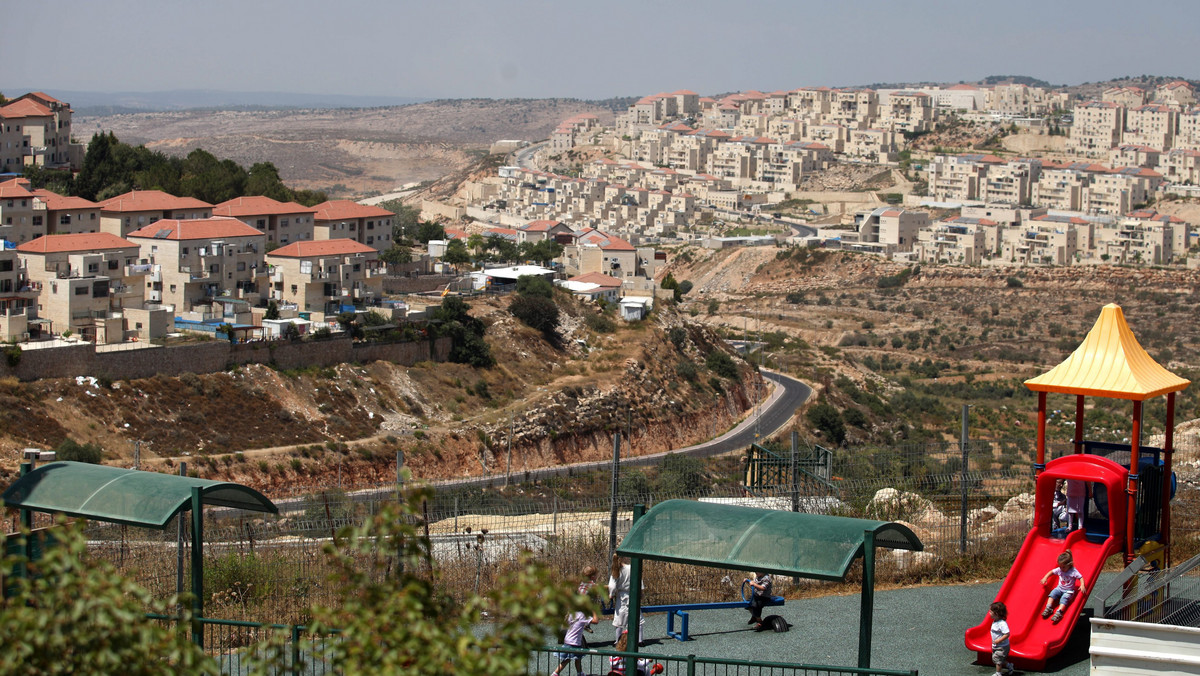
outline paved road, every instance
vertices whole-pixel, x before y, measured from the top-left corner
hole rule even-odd
[[[706,442],[673,450],[621,459],[622,467],[657,465],[668,453],[678,453],[701,458],[710,457],[746,448],[757,439],[765,439],[787,424],[799,406],[803,404],[811,394],[811,388],[800,381],[782,374],[764,369],[760,372],[775,385],[770,395],[737,426],[716,438]],[[609,469],[611,460],[576,463],[512,473],[511,481],[515,483],[539,481],[556,476],[565,476],[573,473]],[[428,482],[436,490],[493,487],[505,483],[503,474]],[[374,488],[355,491],[348,494],[352,499],[366,502],[385,496],[394,495],[394,488]],[[292,498],[273,501],[281,508],[304,502],[306,498]]]
[[[537,167],[533,160],[536,152],[547,144],[544,142],[531,145],[516,151],[514,154],[514,164],[524,169],[537,171]]]

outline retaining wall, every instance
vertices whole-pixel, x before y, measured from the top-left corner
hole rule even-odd
[[[408,366],[424,361],[446,361],[451,347],[451,339],[443,337],[430,341],[383,343],[354,343],[348,338],[298,342],[279,341],[231,345],[223,340],[166,347],[156,346],[113,352],[97,352],[91,343],[23,351],[15,368],[0,358],[0,377],[14,376],[25,382],[47,378],[68,378],[80,376],[94,376],[117,380],[145,378],[160,374],[173,377],[187,372],[201,374],[226,370],[230,365],[255,363],[270,364],[283,369],[302,368],[312,366],[330,366],[341,363],[388,361]]]

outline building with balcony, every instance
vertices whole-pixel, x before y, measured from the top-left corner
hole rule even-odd
[[[21,178],[15,178],[0,183],[0,238],[14,244],[20,244],[37,238],[47,234],[47,211],[45,202],[29,189],[30,185],[28,180]]]
[[[158,190],[135,190],[100,202],[100,230],[121,237],[127,236],[134,231],[162,220],[183,220],[204,219],[212,217],[212,205],[192,197],[177,197]]]
[[[1196,99],[1194,90],[1191,84],[1185,81],[1173,81],[1156,87],[1154,93],[1154,102],[1181,108],[1187,107],[1196,104]]]
[[[347,200],[335,200],[321,203],[314,206],[313,240],[350,239],[374,248],[381,253],[392,246],[392,225],[396,214],[383,208],[363,205]]]
[[[266,235],[266,244],[269,249],[295,242],[314,240],[314,218],[317,210],[294,202],[280,202],[265,196],[243,196],[213,206],[212,215],[236,218]]]
[[[1023,265],[1039,264],[1048,265],[1068,265],[1073,262],[1078,251],[1078,234],[1076,229],[1068,224],[1032,221],[1020,227],[1002,230],[1001,259],[1007,262]]]
[[[886,255],[914,250],[919,230],[930,225],[929,214],[922,212],[886,207],[882,207],[869,211],[863,211],[855,214],[854,231],[840,235],[842,248]]]
[[[265,257],[270,269],[270,296],[272,300],[296,305],[301,311],[314,313],[313,319],[320,322],[322,317],[336,316],[340,312],[375,304],[382,298],[382,279],[385,269],[378,260],[378,252],[372,247],[346,238],[305,242],[297,242],[274,250]]]
[[[1178,107],[1155,103],[1126,109],[1122,140],[1123,144],[1148,146],[1160,150],[1168,150],[1173,146],[1179,123],[1180,113]]]
[[[1110,149],[1120,144],[1125,118],[1125,108],[1111,101],[1091,101],[1076,106],[1073,111],[1074,120],[1067,145],[1068,150],[1089,157],[1106,157]]]
[[[990,227],[994,230],[999,226],[996,222],[985,219],[973,219],[960,217],[946,222],[939,222],[921,228],[918,232],[915,250],[918,259],[922,262],[978,265],[989,252],[986,247],[986,228]]]
[[[1095,231],[1095,254],[1105,261],[1117,264],[1139,264],[1160,265],[1170,263],[1177,252],[1175,248],[1177,224],[1168,219],[1160,221],[1127,218],[1098,226]]]
[[[18,255],[15,249],[0,249],[0,341],[19,340],[25,338],[30,332],[30,319],[36,318],[38,292],[28,278],[24,262]]]
[[[126,328],[122,308],[140,309],[144,306],[145,267],[138,265],[139,246],[133,242],[108,233],[47,235],[17,246],[17,253],[23,264],[30,285],[38,291],[37,317],[50,321],[53,330],[61,333],[69,330],[97,343],[123,343]]]
[[[24,95],[0,107],[0,172],[20,172],[24,165],[78,171],[82,168],[83,145],[71,142],[71,120],[72,112],[69,105],[41,92],[32,92]]]
[[[146,294],[149,301],[174,306],[176,315],[191,312],[199,306],[209,306],[224,299],[242,301],[252,306],[258,305],[266,284],[268,271],[264,261],[265,234],[237,219],[224,216],[190,220],[165,219],[131,232],[128,239],[140,247],[140,263],[150,267],[151,280],[148,284]]]

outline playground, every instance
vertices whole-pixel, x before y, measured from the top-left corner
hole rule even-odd
[[[665,635],[665,614],[651,614],[646,617],[643,653],[654,655],[674,655],[835,665],[854,665],[857,657],[857,622],[860,596],[851,594],[789,601],[782,607],[770,608],[767,612],[780,615],[793,626],[788,633],[757,632],[745,624],[749,614],[744,610],[707,610],[690,612],[690,641],[681,642]],[[1000,589],[1000,583],[970,585],[926,586],[876,592],[874,615],[875,626],[872,665],[897,670],[918,670],[922,676],[972,675],[989,676],[995,672],[991,665],[974,664],[974,654],[963,647],[963,629],[978,622]],[[1067,647],[1038,673],[1074,676],[1089,673],[1087,625],[1080,624]],[[604,617],[588,637],[590,648],[612,650],[612,625]]]

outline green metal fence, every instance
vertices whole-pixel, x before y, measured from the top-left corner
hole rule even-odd
[[[667,676],[915,676],[917,671],[881,669],[786,663],[755,660],[739,660],[671,655],[657,655],[643,652],[635,653],[588,649],[554,648],[545,647],[537,650],[529,662],[526,673],[539,676],[553,673],[560,661],[559,654],[566,653],[580,655],[584,674],[608,674],[610,669],[610,658],[614,656],[643,658],[664,666],[662,673]]]

